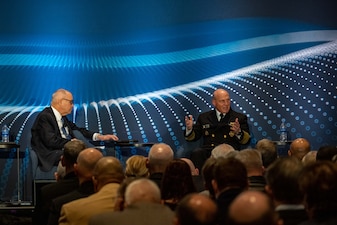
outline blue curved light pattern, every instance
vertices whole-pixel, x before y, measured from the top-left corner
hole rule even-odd
[[[0,66],[28,66],[62,68],[71,68],[94,69],[100,70],[107,68],[119,68],[138,67],[155,66],[167,64],[171,64],[203,59],[213,57],[239,52],[276,46],[285,45],[304,43],[321,42],[325,42],[335,40],[337,36],[337,31],[331,30],[319,30],[315,31],[308,31],[288,33],[283,34],[266,36],[253,38],[221,44],[195,49],[167,53],[133,56],[108,56],[102,57],[93,55],[93,56],[88,55],[84,56],[80,55],[71,56],[63,55],[48,55],[20,54],[0,54]]]

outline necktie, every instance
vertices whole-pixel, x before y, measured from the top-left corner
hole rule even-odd
[[[62,124],[61,130],[66,139],[69,139],[70,141],[71,137],[65,128],[65,125],[64,120],[65,119],[61,118]]]
[[[222,113],[220,113],[220,121],[222,121],[224,117],[224,114]]]

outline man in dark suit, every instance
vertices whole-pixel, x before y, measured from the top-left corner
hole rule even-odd
[[[57,165],[63,152],[63,148],[66,143],[76,138],[75,135],[76,131],[80,132],[85,138],[92,140],[112,140],[117,141],[118,137],[111,134],[103,135],[78,127],[72,122],[68,120],[66,116],[72,112],[74,102],[72,94],[68,91],[64,89],[59,89],[52,95],[51,106],[44,109],[37,117],[32,127],[31,132],[32,137],[31,140],[31,144],[32,150],[36,151],[41,169],[44,171],[50,171],[53,166]]]
[[[98,150],[94,148],[87,148],[80,152],[77,158],[77,162],[74,165],[74,170],[78,178],[79,182],[79,187],[75,190],[66,194],[53,199],[49,210],[48,225],[58,225],[58,221],[59,219],[62,206],[67,203],[74,200],[86,197],[94,193],[94,185],[92,180],[93,172],[95,166],[99,159],[103,158],[103,154]]]
[[[172,225],[174,217],[174,212],[169,208],[161,203],[161,196],[159,187],[152,181],[146,178],[141,178],[131,182],[127,187],[125,194],[125,208],[123,211],[119,211],[113,212],[111,211],[96,215],[92,217],[89,222],[89,225],[106,225],[110,224],[119,225],[128,225],[132,224],[143,225]]]
[[[185,137],[186,141],[196,141],[203,137],[203,143],[202,147],[197,149],[192,152],[191,157],[192,160],[198,169],[201,169],[205,161],[211,154],[211,150],[218,145],[226,143],[232,146],[236,150],[240,150],[242,144],[246,144],[250,139],[249,129],[246,115],[237,112],[231,109],[231,101],[229,93],[225,90],[221,89],[217,89],[213,94],[212,103],[216,109],[200,114],[195,124],[194,123],[192,115],[186,116],[185,121],[186,126]]]

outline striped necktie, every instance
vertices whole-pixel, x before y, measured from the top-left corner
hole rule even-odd
[[[62,124],[61,130],[66,139],[70,140],[71,138],[71,137],[65,128],[65,125],[64,120],[65,119],[61,118]]]

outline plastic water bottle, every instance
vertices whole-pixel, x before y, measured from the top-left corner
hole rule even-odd
[[[283,120],[280,126],[280,142],[287,142],[287,135],[286,126],[284,121]]]
[[[7,125],[4,125],[2,128],[2,142],[9,142],[9,129]]]

